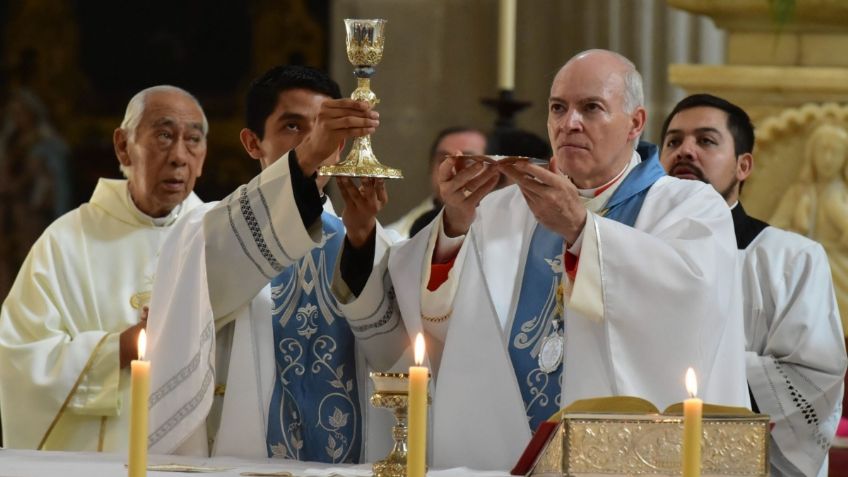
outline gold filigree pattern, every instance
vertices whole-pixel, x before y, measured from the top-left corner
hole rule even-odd
[[[380,178],[389,179],[398,179],[403,178],[402,172],[397,169],[384,166],[378,163],[378,164],[345,165],[339,164],[331,166],[322,166],[318,175],[358,177]]]
[[[563,465],[563,444],[563,433],[558,429],[550,439],[547,446],[547,450],[542,453],[537,461],[531,475],[538,476],[556,476],[561,475],[561,469]]]
[[[407,443],[408,432],[407,423],[407,411],[408,397],[406,392],[374,392],[370,399],[372,406],[379,408],[386,408],[393,411],[396,421],[392,429],[394,444],[389,454],[383,459],[375,462],[371,467],[375,477],[406,477]],[[372,374],[372,381],[375,375]]]
[[[370,88],[370,78],[357,78],[357,87],[350,96],[352,100],[368,102],[372,107],[379,104],[380,100],[376,96],[376,95]]]
[[[346,49],[349,61],[355,66],[355,74],[358,79],[358,86],[350,97],[355,100],[368,102],[373,106],[380,102],[370,88],[370,78],[374,73],[373,67],[381,61],[385,39],[384,33],[385,19],[346,19]],[[330,176],[366,177],[389,179],[398,179],[403,177],[401,170],[385,166],[380,163],[373,152],[371,146],[370,135],[355,138],[349,152],[344,161],[334,165],[324,166],[319,169],[319,175]]]
[[[379,37],[372,41],[366,40],[359,42],[351,41],[347,48],[348,58],[351,64],[358,66],[374,66],[380,63],[382,59],[384,48],[384,37]]]
[[[675,416],[611,416],[571,415],[564,417],[555,435],[537,460],[531,475],[547,477],[569,475],[679,475],[681,471],[682,418]],[[768,472],[768,416],[757,415],[753,417],[713,417],[704,419],[702,447],[702,476],[766,476]]]

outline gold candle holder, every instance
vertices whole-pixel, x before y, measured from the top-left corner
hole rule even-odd
[[[351,99],[368,102],[372,107],[380,102],[370,87],[370,79],[382,58],[385,38],[384,31],[386,20],[380,19],[345,19],[346,37],[346,49],[349,61],[354,65],[354,75],[357,79],[357,87],[351,95]],[[366,177],[394,179],[403,177],[401,170],[385,166],[378,161],[371,148],[370,134],[354,139],[350,152],[342,162],[334,165],[324,166],[319,169],[319,175],[332,176]]]

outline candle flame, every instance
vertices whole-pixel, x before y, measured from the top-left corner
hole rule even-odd
[[[138,359],[143,361],[145,354],[147,341],[145,329],[142,329],[139,334],[138,339],[138,343],[137,347],[138,353]]]
[[[424,359],[425,345],[423,335],[419,332],[416,337],[414,349],[414,354],[415,364],[418,366],[422,365]]]
[[[697,387],[697,379],[693,368],[689,367],[687,370],[685,380],[686,384],[686,388],[690,398],[696,397],[698,388]]]

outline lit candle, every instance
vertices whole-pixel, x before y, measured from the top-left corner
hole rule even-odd
[[[687,391],[690,397],[684,401],[684,423],[682,473],[683,477],[699,477],[701,474],[701,450],[702,428],[702,408],[703,404],[702,400],[696,397],[697,393],[697,382],[694,370],[691,367],[687,370],[685,379]]]
[[[129,477],[142,477],[146,475],[147,453],[148,416],[148,404],[150,373],[150,361],[143,361],[146,347],[146,331],[140,330],[138,341],[138,360],[131,361],[131,412],[129,446]]]
[[[407,477],[424,477],[426,472],[427,424],[428,368],[422,366],[425,348],[422,334],[418,333],[415,342],[415,360],[416,366],[409,367],[408,416],[408,438]]]
[[[514,90],[514,84],[516,27],[516,0],[499,0],[499,17],[498,40],[498,87],[502,90]]]

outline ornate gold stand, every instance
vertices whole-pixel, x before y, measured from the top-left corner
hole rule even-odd
[[[351,95],[351,99],[368,102],[372,107],[379,103],[379,100],[370,88],[370,78],[375,72],[374,68],[382,59],[385,38],[384,33],[385,20],[345,19],[347,52],[349,60],[354,66],[354,74],[357,78],[357,87]],[[403,177],[401,170],[385,166],[378,161],[371,148],[370,134],[354,139],[351,149],[344,161],[334,165],[324,166],[319,169],[319,175],[384,178],[393,179]]]
[[[375,477],[406,477],[407,447],[407,393],[387,393],[375,392],[371,397],[370,402],[375,407],[392,409],[397,423],[391,428],[394,444],[390,453],[383,459],[374,463],[372,469]]]

